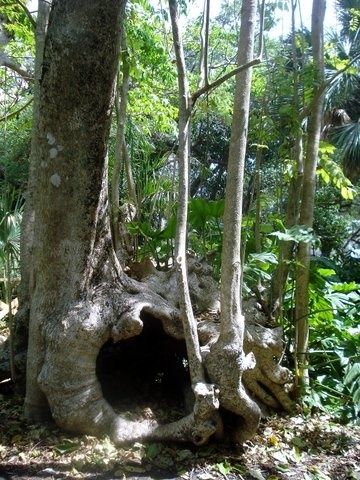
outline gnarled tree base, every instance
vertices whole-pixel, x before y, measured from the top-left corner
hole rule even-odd
[[[212,383],[191,385],[182,325],[176,309],[146,286],[123,277],[119,285],[104,283],[95,289],[92,297],[73,305],[61,312],[62,318],[47,322],[42,331],[45,348],[44,360],[38,382],[48,401],[51,413],[57,424],[66,430],[99,436],[108,433],[116,444],[148,439],[158,440],[189,441],[199,445],[214,437],[241,443],[253,436],[257,429],[261,412],[266,407],[290,411],[293,407],[288,391],[291,384],[291,373],[277,363],[276,358],[280,358],[283,350],[281,329],[270,329],[260,325],[257,309],[248,309],[248,319],[243,353],[236,343],[219,345],[219,324],[213,315],[197,324],[206,373]],[[202,280],[197,277],[197,285]]]

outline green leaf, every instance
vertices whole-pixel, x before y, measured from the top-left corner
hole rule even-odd
[[[316,171],[321,177],[326,184],[328,184],[330,181],[330,175],[324,169],[320,169]]]
[[[79,449],[80,447],[80,445],[76,443],[74,443],[70,441],[65,441],[64,443],[56,445],[54,448],[55,451],[61,455],[63,455],[71,453]]]
[[[231,469],[231,464],[226,460],[223,461],[223,462],[216,464],[216,469],[223,475],[227,475],[230,473]]]
[[[359,361],[355,363],[354,363],[349,370],[346,375],[344,379],[344,384],[349,385],[353,384],[356,380],[359,381],[359,388],[360,386],[360,363]]]
[[[166,227],[161,231],[159,235],[159,239],[166,239],[170,240],[175,238],[176,230],[176,222],[177,220],[175,216],[172,216],[168,221]]]
[[[276,265],[278,262],[277,256],[272,253],[263,252],[261,253],[255,253],[249,254],[249,260],[265,264],[271,264]]]
[[[319,268],[318,271],[319,274],[324,277],[330,277],[335,275],[336,273],[334,269],[331,269]]]
[[[352,188],[344,186],[342,186],[340,191],[343,198],[347,200],[353,200],[355,195],[355,190]]]
[[[356,293],[359,289],[359,285],[354,281],[352,282],[337,283],[332,285],[332,289],[335,291],[345,293],[351,293],[355,292]],[[358,293],[355,301],[360,299],[360,295],[359,297]]]
[[[304,225],[296,225],[287,230],[286,228],[285,232],[277,231],[271,233],[268,235],[276,237],[280,240],[285,241],[292,241],[297,243],[301,242],[308,243],[312,243],[318,241],[318,237],[314,233],[313,229],[311,227]]]
[[[306,442],[300,437],[293,437],[291,441],[293,445],[297,446],[301,448],[306,447]]]
[[[159,445],[155,443],[152,443],[148,445],[147,452],[146,451],[147,456],[150,460],[154,458],[158,455],[159,451]]]
[[[334,291],[327,295],[326,296],[326,297],[329,301],[331,304],[333,309],[342,310],[346,310],[348,307],[353,305],[353,301],[351,300],[347,294],[345,294],[338,292],[334,292]]]

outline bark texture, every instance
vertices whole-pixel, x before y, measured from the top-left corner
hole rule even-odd
[[[27,371],[25,413],[31,421],[41,421],[52,416],[59,426],[67,430],[97,435],[110,434],[116,444],[146,438],[180,440],[200,443],[217,429],[208,411],[218,407],[215,390],[206,392],[206,402],[197,402],[189,415],[169,425],[158,425],[157,420],[131,421],[117,414],[105,398],[96,370],[99,351],[108,342],[120,342],[139,335],[148,316],[159,319],[166,334],[175,338],[183,337],[183,327],[177,310],[155,293],[124,275],[113,249],[108,215],[107,180],[107,145],[117,64],[121,21],[126,1],[104,0],[55,0],[52,5],[45,43],[39,87],[35,129],[33,134],[31,176],[29,184],[29,216],[23,231],[28,231],[31,242],[26,244],[24,259],[31,275],[24,275],[24,312],[29,314],[29,341],[27,355]],[[200,385],[194,392],[199,398],[205,397]]]
[[[219,387],[220,393],[220,402],[223,407],[233,413],[242,417],[243,421],[240,427],[234,429],[233,437],[235,441],[242,442],[251,437],[258,428],[261,413],[259,407],[248,394],[242,381],[242,377],[244,372],[255,367],[255,359],[252,353],[245,355],[243,348],[244,341],[245,321],[241,307],[241,284],[240,235],[242,219],[242,206],[244,163],[246,148],[252,69],[246,68],[237,75],[234,100],[233,122],[230,143],[225,201],[223,246],[222,251],[220,334],[218,340],[214,343],[205,359],[206,369],[211,381]],[[256,0],[250,0],[242,4],[240,33],[238,53],[238,65],[245,65],[250,63],[253,58],[255,25],[256,21]]]
[[[192,389],[195,397],[194,412],[201,412],[200,419],[201,428],[197,428],[195,443],[203,443],[216,431],[216,416],[219,405],[217,395],[218,391],[213,384],[207,384],[201,355],[196,323],[191,302],[188,282],[186,249],[187,245],[187,220],[189,193],[189,164],[190,142],[190,123],[192,111],[192,103],[187,80],[185,60],[179,23],[179,8],[176,0],[169,0],[169,6],[178,78],[179,100],[179,142],[177,155],[179,176],[177,220],[175,247],[175,263],[177,275],[179,306],[184,332],[187,350]]]
[[[106,211],[106,150],[111,101],[116,64],[117,44],[112,37],[118,29],[120,18],[120,6],[114,11],[114,2],[109,1],[102,4],[59,0],[53,2],[45,44],[39,98],[39,116],[32,144],[32,157],[33,181],[30,188],[34,211],[34,237],[32,251],[32,295],[30,309],[29,340],[27,374],[26,413],[31,417],[43,416],[42,406],[46,401],[37,384],[46,345],[42,332],[43,326],[60,321],[63,310],[71,310],[71,304],[90,290],[96,276],[101,276],[109,256],[111,242],[108,230]]]
[[[34,233],[34,214],[33,195],[36,189],[35,152],[35,148],[32,148],[29,169],[29,178],[24,211],[22,223],[20,245],[21,251],[21,261],[20,266],[21,278],[21,282],[18,293],[20,307],[17,313],[14,325],[14,342],[16,378],[18,390],[23,391],[25,381],[26,361],[26,357],[30,304],[30,299],[32,292],[33,285],[32,268],[32,257]],[[36,135],[37,126],[39,121],[39,107],[40,81],[42,73],[42,68],[45,39],[48,23],[50,8],[50,2],[43,0],[39,0],[38,5],[38,12],[36,26],[36,49],[34,83],[33,124],[32,146],[34,146]]]
[[[209,310],[220,311],[220,298],[218,284],[214,281],[213,272],[213,268],[203,260],[187,257],[187,272],[190,297],[194,312],[203,312]],[[177,285],[177,281],[174,269],[166,271],[160,271],[156,269],[150,258],[146,258],[140,262],[133,262],[130,266],[130,275],[137,280],[147,285],[154,291],[160,295],[176,308],[179,308],[179,297]]]

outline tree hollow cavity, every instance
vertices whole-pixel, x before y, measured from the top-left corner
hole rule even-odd
[[[143,328],[140,334],[129,339],[114,343],[110,340],[105,343],[100,350],[97,358],[96,367],[97,377],[101,385],[104,397],[117,413],[128,416],[132,420],[141,420],[145,418],[153,418],[163,422],[175,421],[191,411],[193,402],[185,341],[176,339],[166,334],[160,321],[147,313],[142,311],[141,317]]]

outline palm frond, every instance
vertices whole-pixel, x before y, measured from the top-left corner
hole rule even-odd
[[[335,128],[334,127],[332,137],[341,155],[345,173],[351,180],[358,179],[360,175],[360,122],[346,124]]]

